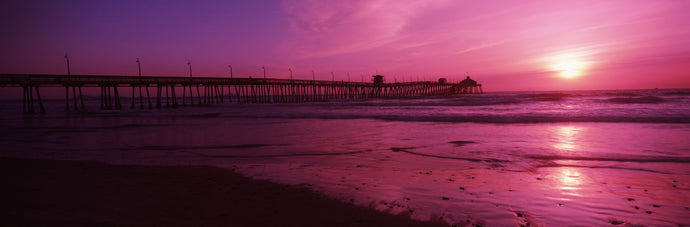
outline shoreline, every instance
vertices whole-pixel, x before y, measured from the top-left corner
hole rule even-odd
[[[222,168],[206,166],[154,166],[112,165],[94,161],[72,161],[10,158],[0,156],[0,175],[5,181],[0,194],[2,205],[0,224],[4,226],[42,226],[47,225],[108,226],[112,225],[143,226],[161,225],[184,226],[269,226],[273,225],[286,226],[448,226],[443,221],[421,221],[409,219],[409,215],[384,213],[368,207],[360,207],[331,198],[309,189],[252,179]]]

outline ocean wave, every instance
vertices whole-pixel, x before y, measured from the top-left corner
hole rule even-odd
[[[292,153],[284,154],[285,153],[278,154],[254,154],[250,155],[228,154],[210,154],[206,153],[189,151],[185,150],[183,152],[202,157],[213,158],[231,158],[229,159],[236,158],[276,158],[299,157],[322,156],[334,156],[351,155],[365,153],[375,151],[370,149],[365,150],[354,151],[344,152],[336,152],[314,153]]]
[[[553,162],[547,162],[549,163],[540,164],[533,167],[536,168],[541,168],[564,167],[586,168],[597,169],[611,169],[626,170],[639,171],[664,174],[669,174],[669,172],[652,169],[648,168],[630,167],[611,165],[588,165],[566,164],[561,164]]]
[[[292,119],[372,119],[390,121],[415,122],[438,122],[461,123],[482,123],[505,124],[538,123],[579,122],[621,123],[690,123],[690,117],[686,114],[682,115],[654,116],[614,115],[616,116],[604,115],[597,116],[585,115],[557,114],[517,114],[513,115],[499,114],[471,114],[467,115],[445,114],[426,114],[422,115],[410,114],[344,113],[326,113],[311,112],[309,113],[289,113],[257,114],[249,114],[233,116],[226,116],[233,118],[269,118]]]
[[[674,96],[690,96],[690,91],[673,91],[671,92],[666,92],[662,93],[665,95]]]
[[[167,124],[136,124],[132,123],[134,124],[123,124],[115,126],[107,127],[101,127],[105,129],[114,128],[141,128],[152,127],[156,127],[171,126]]]
[[[510,105],[523,103],[525,101],[515,97],[490,97],[492,96],[482,97],[476,96],[474,97],[458,98],[449,100],[449,106],[481,106],[504,105]]]
[[[650,163],[690,163],[690,157],[681,157],[659,156],[627,156],[623,157],[617,156],[602,156],[598,157],[594,156],[589,157],[577,156],[548,155],[542,155],[534,154],[532,155],[525,155],[524,157],[537,160],[546,160],[550,161],[557,160],[563,160],[586,161],[594,161],[617,162],[627,162]]]
[[[214,112],[212,113],[207,113],[193,114],[188,116],[188,117],[193,118],[216,118],[220,116],[222,114],[218,112]]]
[[[485,159],[475,158],[462,157],[452,156],[448,156],[432,154],[425,153],[412,151],[416,147],[393,147],[389,149],[394,152],[402,152],[407,153],[413,155],[428,157],[443,159],[456,160],[460,160],[474,162],[498,163],[506,163],[511,161],[506,160],[491,158],[483,158]]]
[[[562,93],[537,93],[535,94],[526,94],[520,95],[521,98],[525,98],[537,101],[561,101],[568,98],[574,97],[578,97],[580,96],[576,94]]]
[[[624,104],[651,104],[662,103],[666,101],[666,100],[660,97],[656,96],[644,96],[642,97],[624,97],[612,98],[604,100],[604,101],[609,103]]]
[[[239,149],[260,148],[278,146],[286,146],[289,144],[237,144],[235,145],[225,145],[203,146],[136,146],[122,147],[117,149],[120,150],[161,150],[165,151],[186,150],[213,150],[222,149],[220,150],[229,149]]]
[[[642,96],[643,94],[631,92],[606,92],[608,93],[603,93],[603,96],[624,96],[629,97]]]
[[[532,116],[527,115],[501,116],[497,115],[471,116],[417,116],[413,117],[407,116],[402,116],[389,115],[385,116],[370,116],[361,118],[370,118],[394,121],[415,121],[430,122],[483,123],[510,124],[529,123],[545,123],[568,122],[587,122],[630,123],[690,123],[690,119],[686,116],[652,117],[618,116]]]
[[[495,96],[490,95],[482,96],[476,95],[478,96],[464,96],[445,98],[430,99],[426,98],[392,99],[373,100],[363,101],[350,101],[332,102],[332,104],[321,104],[321,105],[344,106],[481,106],[504,105],[519,104],[525,101],[517,97]]]

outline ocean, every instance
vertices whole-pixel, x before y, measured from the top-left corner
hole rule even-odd
[[[403,213],[420,220],[441,219],[452,224],[494,226],[534,225],[561,226],[643,225],[648,226],[675,226],[690,225],[690,89],[657,89],[651,90],[567,91],[549,92],[493,92],[478,94],[406,99],[335,100],[326,102],[282,104],[248,104],[226,103],[165,109],[129,109],[129,99],[123,99],[124,110],[99,110],[98,96],[87,98],[85,111],[66,113],[61,99],[44,100],[48,113],[44,115],[22,115],[22,101],[1,100],[0,121],[2,128],[0,156],[68,160],[93,160],[117,164],[158,165],[210,165],[230,169],[250,177],[310,188],[343,201],[392,213]]]

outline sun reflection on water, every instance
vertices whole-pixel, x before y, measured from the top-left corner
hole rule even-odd
[[[579,137],[583,129],[577,126],[560,126],[554,129],[554,144],[552,145],[561,156],[572,156],[576,152],[581,150]],[[582,197],[580,193],[581,187],[584,182],[582,174],[577,168],[567,167],[562,167],[557,169],[555,174],[556,176],[557,182],[556,188],[561,191],[562,194],[571,196]],[[568,160],[560,160],[560,163],[567,162],[572,162]]]
[[[557,142],[552,146],[555,148],[562,151],[574,151],[580,148],[576,143],[578,141],[577,137],[581,130],[581,128],[574,126],[561,126],[556,129],[556,133],[555,137]]]
[[[558,184],[557,188],[560,190],[563,195],[567,195],[580,197],[584,196],[578,192],[581,190],[581,186],[584,182],[583,181],[583,176],[576,168],[565,167],[558,170],[559,171],[557,176]]]
[[[582,183],[580,178],[581,176],[580,172],[572,168],[562,168],[560,172],[560,174],[559,179],[563,186],[561,187],[564,188],[569,189],[574,188]]]

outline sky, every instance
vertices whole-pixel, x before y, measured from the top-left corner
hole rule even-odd
[[[332,80],[368,81],[373,74],[384,74],[388,82],[438,79],[444,77],[455,83],[468,75],[483,84],[484,91],[690,88],[690,12],[690,1],[678,0],[565,1],[547,0],[542,1],[378,0],[258,0],[254,1],[98,0],[62,0],[40,1],[25,0],[0,2],[0,23],[3,33],[0,37],[0,73],[43,74],[66,74],[65,53],[69,56],[72,74],[107,75],[137,75],[136,58],[141,59],[143,76],[189,76],[188,61],[192,64],[194,76],[229,77],[231,64],[235,77],[263,77],[263,66],[269,78],[289,78],[289,69],[293,69],[295,79],[311,79],[313,70],[317,79]]]

